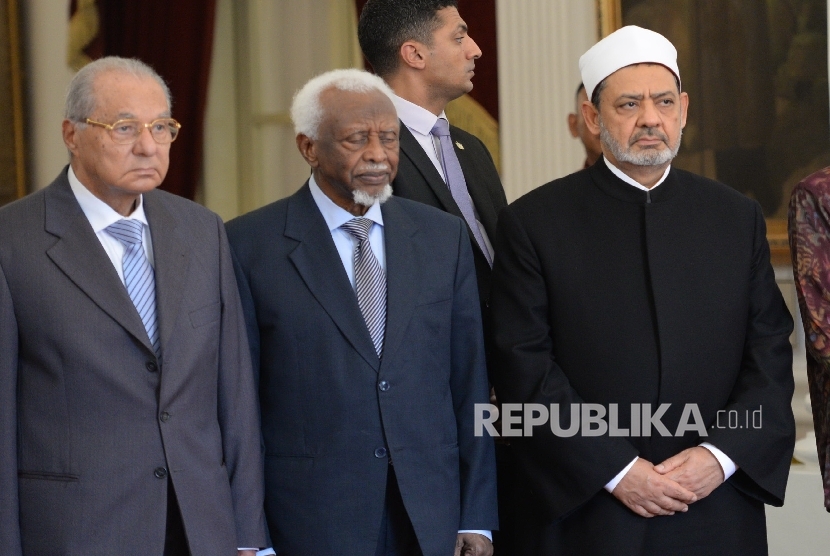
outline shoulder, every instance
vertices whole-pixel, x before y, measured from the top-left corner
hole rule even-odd
[[[548,211],[554,208],[565,208],[571,200],[584,198],[584,188],[592,182],[587,168],[544,184],[530,191],[517,199],[509,205],[509,209],[515,213],[526,214]]]
[[[825,202],[830,200],[830,167],[826,167],[808,176],[799,182],[794,189],[793,196],[802,196],[806,195],[823,199]]]
[[[727,210],[747,211],[753,213],[760,209],[760,205],[754,200],[726,184],[683,170],[673,168],[671,172],[685,189],[685,194],[703,204],[717,206]]]
[[[236,240],[241,240],[242,238],[260,236],[265,233],[272,230],[277,229],[280,224],[285,222],[290,197],[266,205],[228,221],[225,226],[229,237],[232,243]]]
[[[215,229],[218,223],[221,223],[221,218],[214,212],[195,202],[180,196],[161,190],[157,189],[144,194],[145,210],[152,212],[154,206],[160,206],[165,208],[175,220],[177,225],[197,230],[202,229]]]

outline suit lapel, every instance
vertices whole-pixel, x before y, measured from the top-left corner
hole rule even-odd
[[[285,235],[299,242],[289,257],[309,290],[329,315],[353,347],[376,372],[379,368],[379,360],[358,304],[354,290],[351,286],[327,225],[314,201],[307,184],[290,198],[287,211]]]
[[[387,315],[383,357],[382,362],[393,361],[393,356],[403,338],[417,303],[419,287],[418,260],[413,237],[417,232],[417,226],[406,212],[402,208],[397,200],[393,197],[382,206],[384,222],[384,235],[386,259],[387,295]]]
[[[423,148],[402,121],[400,123],[400,151],[409,158],[413,165],[423,177],[438,199],[445,211],[462,218],[464,218],[448,187],[425,152]]]
[[[72,193],[65,171],[45,193],[45,230],[58,238],[57,242],[47,250],[47,255],[75,285],[85,293],[93,302],[146,347],[153,354],[153,349],[141,319],[114,267]]]
[[[497,213],[492,200],[487,190],[486,184],[478,177],[477,162],[473,154],[472,145],[463,145],[467,148],[458,148],[462,143],[457,136],[456,129],[450,125],[450,130],[454,149],[461,165],[469,193],[471,197],[480,221],[484,226],[488,236],[493,237],[496,231]]]
[[[187,245],[177,230],[176,220],[164,204],[162,196],[158,192],[152,191],[144,195],[144,209],[150,228],[152,242],[156,285],[157,315],[159,323],[159,335],[162,355],[169,344],[181,307],[190,261],[190,257]]]

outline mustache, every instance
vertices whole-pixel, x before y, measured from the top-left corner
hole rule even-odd
[[[368,163],[359,168],[359,172],[387,172],[391,171],[391,167],[387,164],[379,163],[380,164]]]
[[[640,139],[644,137],[655,137],[659,139],[668,145],[669,141],[668,136],[660,131],[656,128],[647,128],[644,130],[639,132],[632,137],[629,142],[630,147]]]

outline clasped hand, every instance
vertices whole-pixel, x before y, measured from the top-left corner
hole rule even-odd
[[[702,447],[694,447],[685,450],[655,466],[646,460],[639,458],[611,493],[636,514],[648,518],[660,515],[672,515],[676,512],[686,512],[689,505],[706,497],[724,481],[723,471],[718,461],[710,451]]]

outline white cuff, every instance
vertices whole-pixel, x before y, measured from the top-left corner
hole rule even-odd
[[[256,556],[274,556],[277,554],[276,553],[273,548],[268,548],[260,550],[251,548],[240,548],[237,550],[257,550]]]
[[[610,494],[618,484],[624,477],[627,473],[633,466],[640,457],[635,457],[627,466],[610,481],[604,487]]]
[[[492,542],[492,532],[488,530],[462,530],[458,531],[459,534],[466,533],[472,533],[479,534],[486,537]]]
[[[737,469],[735,462],[719,449],[707,442],[703,442],[699,446],[707,449],[713,454],[718,461],[722,469],[724,476],[724,481],[728,480],[733,475]]]

